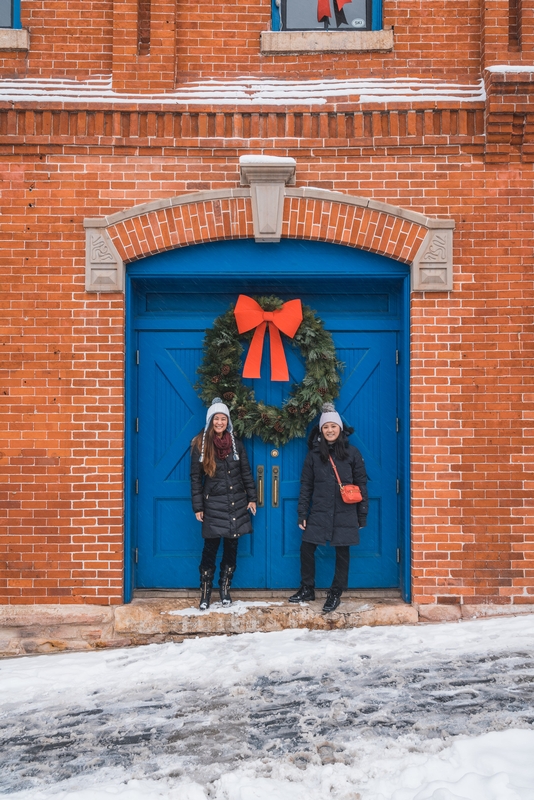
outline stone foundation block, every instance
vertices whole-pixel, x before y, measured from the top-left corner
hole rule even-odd
[[[530,614],[534,613],[534,604],[516,605],[511,604],[505,605],[482,604],[478,605],[461,605],[462,619],[472,619],[488,617],[503,616],[514,616],[522,614]]]
[[[458,605],[425,604],[420,604],[416,606],[420,622],[447,622],[458,621],[462,616],[461,607]]]

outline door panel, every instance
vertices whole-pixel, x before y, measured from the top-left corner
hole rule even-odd
[[[198,532],[192,520],[189,473],[189,443],[203,423],[203,412],[193,387],[195,369],[201,356],[202,332],[154,332],[139,333],[138,404],[138,536],[137,586],[142,587],[166,587],[179,586],[183,575],[198,569]]]
[[[205,410],[194,389],[197,368],[201,360],[204,331],[228,305],[228,295],[211,298],[210,315],[194,315],[192,311],[205,295],[190,299],[187,312],[166,317],[166,304],[161,300],[157,306],[162,310],[152,330],[138,330],[140,360],[137,379],[137,412],[139,423],[137,438],[137,505],[138,559],[135,582],[138,587],[183,588],[198,586],[198,565],[202,548],[201,527],[194,517],[190,502],[189,457],[190,441],[204,425]],[[307,295],[304,301],[318,311],[327,329],[332,332],[340,360],[345,363],[340,396],[335,406],[356,430],[350,440],[362,451],[369,476],[370,509],[368,527],[361,532],[361,544],[351,549],[350,585],[354,587],[396,587],[399,583],[396,550],[398,545],[397,478],[397,380],[395,358],[398,332],[376,330],[362,330],[365,321],[350,313],[350,295]],[[239,561],[234,584],[237,588],[295,588],[299,581],[299,556],[301,537],[296,514],[301,467],[307,450],[307,440],[296,440],[277,448],[256,438],[245,442],[254,475],[258,466],[264,467],[264,507],[257,510],[253,535],[240,538]],[[256,397],[281,406],[291,384],[270,382],[269,337],[265,339],[261,377],[252,383]],[[317,549],[317,585],[322,588],[331,584],[335,549],[327,546]],[[300,382],[305,372],[301,354],[283,337],[291,382]],[[280,476],[278,506],[273,507],[272,467],[278,467]],[[353,305],[358,309],[358,294]]]
[[[368,475],[369,511],[367,527],[360,532],[360,545],[351,549],[350,586],[361,587],[393,586],[397,584],[398,569],[396,554],[398,543],[398,512],[396,498],[397,465],[396,398],[396,334],[392,332],[333,332],[339,357],[345,364],[340,396],[336,404],[340,414],[356,429],[350,440],[361,452],[364,458]],[[317,583],[321,586],[329,585],[333,569],[333,548],[318,549]]]

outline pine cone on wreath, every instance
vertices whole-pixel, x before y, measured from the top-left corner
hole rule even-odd
[[[317,390],[317,391],[323,398],[327,393],[327,389],[323,387],[319,387]]]
[[[292,414],[296,414],[298,409],[294,406],[288,406],[288,413]]]
[[[220,376],[218,375],[216,375],[211,378],[211,382],[215,384],[219,383],[220,379]]]
[[[237,415],[239,419],[244,419],[244,418],[246,415],[246,409],[244,408],[240,408],[238,409],[238,413]]]
[[[229,402],[233,400],[235,396],[235,393],[231,392],[225,392],[223,395],[223,399],[224,399]]]
[[[302,414],[303,414],[307,413],[310,409],[310,403],[306,401],[307,402],[304,402],[300,410]]]
[[[274,430],[280,433],[284,432],[284,428],[281,422],[279,421],[278,421],[273,425]]]
[[[265,413],[264,412],[261,416],[262,421],[267,424],[269,421],[269,415]]]
[[[231,369],[229,365],[225,364],[221,367],[221,374],[223,375],[227,375],[230,373]]]

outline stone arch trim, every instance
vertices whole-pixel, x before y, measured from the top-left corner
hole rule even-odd
[[[294,238],[329,242],[365,250],[389,257],[411,266],[412,291],[448,291],[452,289],[452,231],[455,221],[448,219],[435,219],[397,207],[362,198],[316,189],[286,187],[283,194],[280,238]],[[124,283],[124,265],[149,255],[193,244],[255,237],[254,211],[250,188],[238,188],[224,191],[201,192],[148,203],[102,218],[85,220],[86,236],[86,290],[99,292],[122,291]]]

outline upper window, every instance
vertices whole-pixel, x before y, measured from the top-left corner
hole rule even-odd
[[[19,0],[0,0],[0,28],[21,28],[20,15],[20,4]]]
[[[280,30],[321,30],[370,30],[372,26],[372,0],[281,0],[280,11]]]

